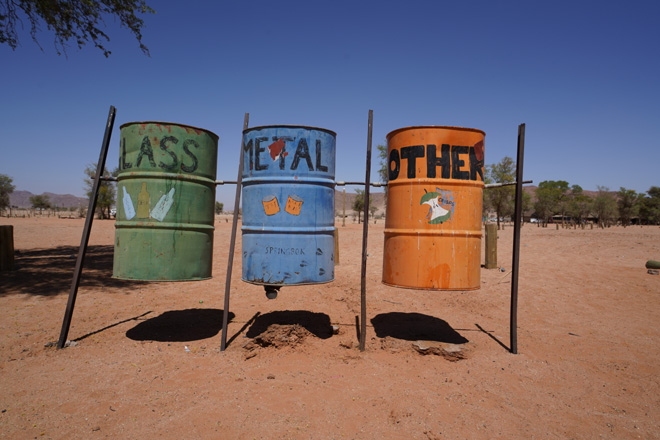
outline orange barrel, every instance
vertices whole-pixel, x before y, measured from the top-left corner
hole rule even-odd
[[[471,290],[480,288],[482,196],[484,185],[484,132],[476,129],[440,126],[419,126],[399,129],[388,133],[388,194],[385,231],[383,267],[383,283],[399,287],[438,290]]]

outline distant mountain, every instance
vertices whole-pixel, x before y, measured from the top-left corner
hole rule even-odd
[[[83,198],[68,194],[57,194],[46,192],[41,195],[48,196],[51,205],[63,208],[78,207],[82,205],[86,207],[88,203],[88,198]],[[28,191],[15,191],[10,194],[10,204],[19,208],[32,208],[29,198],[36,195]]]

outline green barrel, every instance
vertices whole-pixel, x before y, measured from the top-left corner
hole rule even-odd
[[[113,278],[153,281],[167,281],[200,280],[210,278],[212,274],[215,188],[218,136],[210,131],[185,125],[157,122],[134,122],[121,125],[119,169],[117,191],[117,209],[113,273]]]

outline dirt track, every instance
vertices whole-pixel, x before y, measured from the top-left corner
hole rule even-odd
[[[231,223],[216,223],[213,279],[201,282],[157,283],[112,280],[113,221],[95,221],[87,261],[69,336],[78,345],[59,351],[44,344],[58,339],[84,220],[0,218],[0,224],[14,224],[18,271],[0,274],[0,306],[5,315],[0,324],[0,438],[235,438],[354,439],[389,438],[433,439],[514,438],[660,438],[660,276],[648,275],[644,265],[647,259],[660,260],[660,227],[561,230],[526,225],[522,231],[518,356],[508,353],[509,301],[512,227],[499,232],[499,262],[507,271],[482,270],[482,287],[479,291],[444,293],[398,289],[381,285],[383,224],[371,225],[369,237],[367,352],[357,349],[356,320],[360,307],[360,267],[361,225],[340,226],[340,265],[335,268],[336,280],[331,284],[282,289],[277,300],[267,301],[262,288],[240,282],[240,258],[236,259],[232,284],[228,350],[219,352],[227,252]],[[420,354],[411,345],[417,339],[462,345],[464,359]],[[266,348],[254,342],[269,335],[279,342]]]

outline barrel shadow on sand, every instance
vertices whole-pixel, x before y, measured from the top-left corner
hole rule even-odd
[[[138,341],[177,342],[187,342],[205,339],[216,336],[222,328],[223,316],[223,311],[219,309],[184,309],[186,310],[168,311],[156,317],[141,322],[126,332],[126,336],[130,339]],[[229,322],[236,316],[229,312]]]
[[[413,313],[392,312],[390,313],[380,314],[371,319],[372,324],[377,337],[381,338],[390,337],[403,340],[412,341],[422,340],[427,341],[434,341],[455,344],[462,344],[470,342],[455,330],[444,320],[428,315],[417,313]]]

